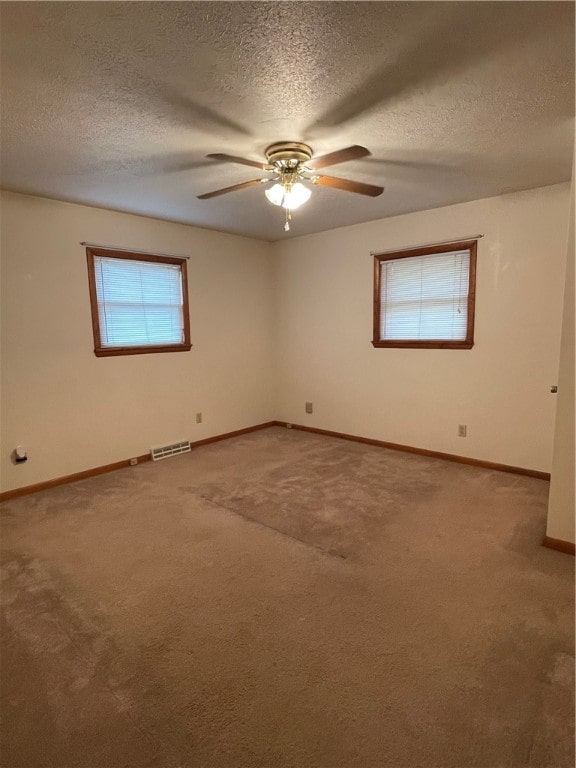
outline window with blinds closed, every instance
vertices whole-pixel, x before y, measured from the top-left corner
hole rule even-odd
[[[376,257],[375,323],[373,343],[375,346],[469,348],[473,345],[474,280],[475,270],[475,242],[399,252]]]
[[[149,351],[177,351],[190,348],[184,259],[126,254],[113,255],[103,252],[88,251],[89,266],[96,354],[130,354]]]

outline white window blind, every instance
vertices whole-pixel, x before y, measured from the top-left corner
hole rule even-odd
[[[101,340],[102,347],[127,347],[181,344],[184,340],[182,284],[181,267],[174,264],[95,256],[94,268]]]
[[[380,338],[384,341],[451,340],[458,341],[466,339],[468,323],[468,303],[470,250],[456,251],[381,261],[380,290]]]

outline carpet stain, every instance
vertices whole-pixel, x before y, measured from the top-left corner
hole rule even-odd
[[[359,451],[352,445],[348,452],[337,448],[317,452],[270,469],[265,467],[244,479],[235,477],[216,483],[202,485],[197,491],[201,497],[251,520],[315,548],[345,559],[358,557],[366,546],[372,546],[375,538],[381,536],[390,518],[398,515],[414,500],[435,495],[441,485],[440,478],[434,478],[434,466],[424,460],[416,467],[407,467],[407,462],[393,454],[376,449],[371,452]]]

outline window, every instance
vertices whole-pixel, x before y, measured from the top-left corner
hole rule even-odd
[[[476,240],[408,250],[374,256],[374,328],[373,345],[377,347],[471,349],[473,345],[476,255]]]
[[[186,263],[185,258],[167,257],[89,247],[87,254],[95,355],[102,356],[136,354],[159,352],[187,351],[191,348],[190,339]]]

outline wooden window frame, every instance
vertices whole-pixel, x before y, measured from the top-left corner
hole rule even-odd
[[[144,354],[187,351],[191,350],[188,288],[186,259],[182,258],[163,256],[96,247],[86,247],[92,325],[94,342],[94,354],[98,357]],[[94,263],[94,257],[104,257],[115,258],[128,261],[132,260],[166,264],[172,264],[180,266],[182,285],[184,341],[178,344],[116,347],[106,347],[102,345],[100,330],[98,304]]]
[[[377,348],[439,349],[471,349],[474,344],[474,322],[475,308],[477,240],[471,240],[433,246],[408,249],[374,256],[373,330],[373,346]],[[466,338],[458,341],[444,340],[380,340],[380,319],[381,313],[380,290],[381,268],[382,262],[412,257],[440,254],[458,250],[469,250],[470,254],[469,267],[469,278],[467,328]]]

